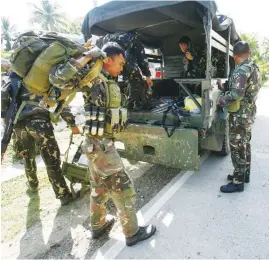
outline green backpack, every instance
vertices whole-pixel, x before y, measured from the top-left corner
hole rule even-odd
[[[73,41],[54,33],[49,33],[39,36],[33,32],[28,32],[20,35],[16,40],[13,46],[13,52],[11,57],[12,69],[14,72],[24,79],[24,82],[29,91],[39,96],[44,96],[50,88],[49,77],[49,73],[54,65],[65,62],[72,57],[76,58],[82,55],[83,52],[87,51],[87,48]]]

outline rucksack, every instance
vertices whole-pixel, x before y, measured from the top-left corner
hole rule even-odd
[[[22,78],[25,86],[30,92],[38,96],[42,97],[42,101],[39,105],[46,109],[48,108],[51,113],[51,119],[55,122],[57,121],[62,110],[65,107],[73,100],[79,88],[86,86],[91,87],[91,83],[100,73],[102,69],[103,61],[102,59],[98,59],[91,67],[88,73],[81,81],[78,88],[68,89],[59,89],[50,85],[49,76],[52,67],[58,64],[66,62],[72,57],[76,59],[81,56],[87,50],[90,44],[88,41],[84,46],[73,41],[61,36],[56,33],[49,33],[39,36],[32,31],[20,35],[16,40],[13,47],[13,51],[11,59],[12,66],[12,70]],[[56,91],[58,94],[55,96]]]
[[[29,91],[39,96],[43,96],[50,88],[49,78],[49,74],[53,66],[66,61],[72,57],[76,58],[82,55],[83,52],[87,51],[87,48],[71,40],[54,33],[49,33],[39,36],[33,32],[28,32],[20,35],[16,40],[13,47],[13,52],[11,57],[12,69],[17,74],[22,77],[25,85]]]

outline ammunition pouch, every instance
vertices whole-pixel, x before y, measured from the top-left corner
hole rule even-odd
[[[228,105],[228,112],[229,112],[233,113],[238,111],[240,108],[240,101],[236,101],[232,103],[233,104]]]
[[[124,130],[126,128],[127,120],[127,109],[123,108],[111,108],[107,109],[103,107],[94,106],[88,103],[85,107],[85,116],[86,120],[85,129],[85,133],[95,137],[101,137],[105,136],[114,137],[114,134]]]

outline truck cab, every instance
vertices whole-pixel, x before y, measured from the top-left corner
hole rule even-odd
[[[159,65],[159,76],[153,79],[153,95],[150,101],[151,108],[140,111],[128,111],[128,128],[117,135],[117,140],[124,142],[124,148],[120,152],[123,157],[134,160],[141,161],[189,170],[199,170],[201,151],[205,149],[218,152],[223,155],[229,154],[229,134],[228,113],[217,110],[216,101],[222,93],[216,84],[219,77],[223,83],[227,80],[230,70],[234,65],[232,57],[233,53],[233,44],[240,39],[230,18],[216,15],[217,7],[215,1],[128,1],[124,2],[112,1],[90,11],[85,18],[82,31],[86,39],[92,34],[102,36],[108,33],[136,30],[146,48],[158,49],[159,55],[148,55],[148,61]],[[184,54],[179,50],[178,41],[183,34],[192,39],[193,46],[199,46],[205,53],[205,69],[203,78],[186,78],[182,77]],[[187,109],[186,102],[192,105],[192,109]],[[124,82],[119,84],[124,90]]]

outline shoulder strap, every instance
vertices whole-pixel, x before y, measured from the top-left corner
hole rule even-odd
[[[167,118],[167,114],[171,109],[172,111],[172,106],[168,106],[167,110],[163,113],[162,124],[166,133],[168,134],[166,135],[170,138],[172,136],[178,125],[175,124],[171,130],[169,134],[168,128],[165,124],[166,118]]]

